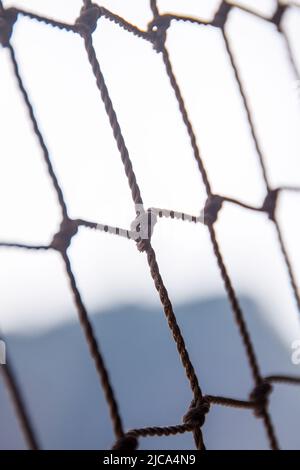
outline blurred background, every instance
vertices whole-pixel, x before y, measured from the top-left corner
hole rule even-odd
[[[0,248],[0,325],[43,448],[58,449],[108,449],[114,440],[105,402],[82,334],[59,254],[52,251],[40,253]],[[69,250],[78,285],[91,316],[114,385],[126,428],[179,423],[192,398],[145,259],[132,242],[107,234],[80,228]],[[65,196],[70,216],[129,229],[135,213],[123,167],[80,37],[19,16],[12,39],[21,72]],[[95,48],[124,136],[146,207],[173,209],[198,215],[205,202],[204,188],[163,62],[150,43],[137,38],[102,17],[93,36]],[[190,114],[213,191],[260,207],[265,196],[265,188],[244,109],[219,29],[173,22],[168,31],[167,47]],[[205,226],[159,219],[152,239],[162,274],[204,393],[246,398],[252,386],[245,354],[229,307]],[[300,375],[300,366],[291,364],[292,342],[300,338],[298,314],[274,228],[266,215],[225,204],[215,227],[228,270],[242,303],[264,375],[282,373]],[[285,45],[274,25],[235,8],[228,19],[227,28],[249,99],[272,186],[300,185],[300,95],[297,81],[289,62]],[[60,211],[26,112],[15,82],[6,49],[0,48],[0,117],[1,139],[0,176],[0,241],[48,244],[60,225]],[[203,431],[209,449],[267,448],[263,427],[250,411],[214,407],[209,413]],[[271,410],[282,448],[300,448],[298,433],[300,393],[299,388],[277,385],[271,399]],[[278,215],[298,283],[300,274],[299,243],[299,193],[283,193],[279,199]],[[73,24],[83,3],[79,0],[6,1],[3,6],[16,6]],[[3,383],[0,381],[0,448],[24,448],[24,443]],[[152,16],[148,0],[106,0],[100,4],[145,30]],[[220,0],[158,0],[159,11],[211,19]],[[300,9],[295,7],[286,11],[283,23],[296,59],[300,57],[299,33]],[[193,449],[192,435],[141,440],[141,448]],[[274,0],[236,1],[269,17],[277,7]]]

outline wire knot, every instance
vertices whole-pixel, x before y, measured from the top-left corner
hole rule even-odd
[[[126,452],[131,452],[136,450],[138,446],[138,440],[134,435],[129,432],[118,439],[115,443],[112,449],[113,450],[121,451]]]
[[[192,428],[201,427],[204,425],[205,419],[206,414],[208,413],[210,408],[210,404],[208,400],[204,397],[205,398],[202,398],[200,402],[196,405],[192,403],[187,413],[183,416],[183,420],[184,424],[186,424],[192,427]]]
[[[137,246],[139,251],[147,251],[153,233],[154,227],[157,222],[157,216],[153,210],[149,208],[146,212],[142,206],[137,208],[137,215],[135,219],[131,225],[131,230],[133,233],[134,240],[137,242]]]
[[[162,52],[163,49],[165,44],[167,31],[170,25],[171,19],[169,16],[165,15],[163,16],[159,16],[149,23],[148,27],[148,31],[150,35],[153,44],[153,48],[158,52]]]
[[[215,195],[210,195],[207,199],[203,210],[201,214],[201,218],[202,218],[204,224],[210,226],[214,224],[216,222],[218,215],[223,203],[223,199],[221,196]]]
[[[11,8],[7,9],[3,9],[0,13],[0,43],[1,43],[3,47],[8,47],[9,43],[13,29],[14,23],[16,22],[18,14],[17,10],[14,8]]]
[[[69,246],[74,235],[77,233],[78,229],[78,225],[77,221],[67,218],[65,218],[62,222],[60,226],[60,231],[55,234],[51,243],[51,247],[61,252],[65,252]]]
[[[227,3],[226,1],[223,1],[220,5],[219,9],[216,12],[211,24],[216,27],[222,28],[223,29],[227,20],[228,16],[229,13],[232,7],[232,5]]]
[[[255,408],[254,412],[255,416],[260,417],[262,417],[265,411],[265,409],[268,404],[268,402],[269,396],[272,391],[272,385],[268,382],[264,381],[255,387],[253,391],[252,391],[250,395],[250,399],[255,402]]]
[[[99,6],[94,4],[90,4],[89,6],[84,6],[81,8],[80,15],[76,20],[75,23],[78,28],[79,32],[84,35],[86,34],[90,35],[93,33],[97,26],[97,22],[99,18],[101,15],[101,11]]]
[[[274,189],[269,191],[264,201],[262,206],[262,210],[267,213],[270,220],[274,221],[275,216],[275,212],[277,203],[278,195],[279,192],[278,189]]]

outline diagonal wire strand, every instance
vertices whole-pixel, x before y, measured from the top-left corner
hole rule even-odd
[[[265,160],[263,153],[260,146],[254,123],[248,102],[248,100],[237,65],[235,61],[227,34],[223,28],[223,36],[226,48],[234,73],[246,113],[249,126],[250,126],[251,133],[255,146],[257,154],[262,171],[267,191],[270,194],[271,189],[269,184]],[[275,226],[280,247],[283,257],[288,272],[290,284],[295,298],[298,309],[300,312],[300,298],[291,262],[282,236],[280,227],[274,212],[271,219],[273,220]]]
[[[113,425],[114,432],[117,438],[121,437],[124,434],[122,422],[118,407],[117,401],[115,397],[113,389],[111,385],[109,375],[107,370],[91,323],[89,319],[87,311],[78,288],[69,257],[65,251],[61,253],[64,262],[65,268],[69,282],[71,291],[73,295],[79,318],[79,320],[86,338],[90,353],[94,361],[95,365],[109,408],[111,418]]]
[[[217,241],[215,231],[212,225],[208,225],[209,232],[214,251],[230,304],[243,341],[250,368],[257,387],[262,381],[258,363],[252,342],[244,318],[242,310],[240,306],[221,253],[219,245]],[[212,195],[207,175],[196,141],[196,137],[178,84],[174,73],[172,67],[167,50],[164,44],[162,50],[163,59],[170,82],[176,96],[181,114],[191,140],[194,156],[198,165],[208,197]],[[263,419],[269,440],[272,449],[277,449],[278,446],[270,417],[265,406]],[[268,187],[268,182],[263,160],[261,160],[264,178]],[[250,110],[245,101],[248,118],[252,121]],[[255,143],[260,156],[261,154],[257,139]],[[226,36],[224,38],[226,42]]]
[[[76,283],[66,251],[61,251],[70,283],[79,316],[80,322],[86,337],[91,354],[94,360],[95,364],[109,408],[116,437],[119,437],[123,435],[122,423],[117,404],[107,371],[95,337],[91,323],[89,321],[87,312],[83,303],[78,289]],[[67,209],[62,190],[59,184],[50,159],[49,153],[35,117],[34,111],[23,83],[19,70],[13,47],[9,44],[8,48],[9,50],[15,76],[29,114],[34,130],[43,153],[43,156],[47,166],[48,172],[56,192],[64,221],[69,221]],[[26,247],[15,244],[14,244],[14,247]],[[33,249],[29,246],[26,246],[27,249]]]
[[[34,450],[38,450],[39,446],[36,434],[27,409],[24,398],[22,395],[20,386],[18,383],[17,378],[12,368],[11,362],[8,358],[7,364],[0,366],[0,372],[1,372],[12,402],[15,410],[16,415],[21,429],[29,449]]]
[[[101,95],[113,132],[120,154],[131,191],[134,204],[142,204],[142,199],[130,159],[128,151],[111,101],[99,63],[97,59],[93,45],[91,34],[84,34],[84,41],[89,61],[96,79],[96,83]],[[152,277],[161,300],[168,323],[173,335],[179,353],[193,392],[195,402],[203,397],[201,391],[192,363],[191,362],[179,326],[178,326],[168,294],[161,277],[157,263],[155,253],[150,243],[147,250],[147,257]],[[199,429],[194,435],[197,448],[203,448],[204,446],[202,438],[202,434]]]
[[[67,209],[62,190],[52,164],[47,146],[38,125],[32,105],[20,74],[19,69],[14,50],[11,44],[9,44],[8,48],[16,80],[17,80],[18,86],[24,100],[34,132],[38,140],[48,172],[57,195],[58,200],[63,216],[67,216]]]

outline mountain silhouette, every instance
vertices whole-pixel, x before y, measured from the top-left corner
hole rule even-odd
[[[43,333],[31,335],[9,335],[6,339],[8,354],[13,364],[43,449],[108,449],[113,445],[114,439],[107,408],[102,391],[81,330],[75,317],[74,322],[65,324]],[[146,426],[179,424],[191,401],[192,395],[171,334],[162,309],[137,306],[119,306],[91,317],[107,365],[126,429]],[[176,315],[204,394],[221,395],[234,398],[247,399],[253,385],[252,379],[242,343],[227,301],[221,297],[175,306]],[[207,449],[264,449],[268,446],[263,426],[259,419],[255,418],[251,410],[242,410],[212,405],[203,428]],[[291,363],[291,354],[265,320],[265,313],[246,297],[241,299],[263,375],[279,373],[297,374],[300,368]],[[271,397],[270,408],[281,446],[285,449],[299,449],[300,391],[298,387],[287,385],[276,385]],[[25,445],[2,380],[0,384],[0,449],[24,449]],[[191,432],[180,436],[140,439],[140,449],[194,449]]]

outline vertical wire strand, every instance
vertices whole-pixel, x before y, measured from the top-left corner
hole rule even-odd
[[[101,95],[113,132],[120,154],[131,191],[133,202],[141,204],[142,198],[129,155],[109,94],[93,45],[91,34],[84,34],[84,41],[89,61],[96,79],[96,83]],[[173,334],[174,339],[194,395],[194,400],[197,401],[202,398],[202,394],[195,371],[188,354],[182,334],[176,320],[172,305],[160,274],[154,250],[149,242],[147,253],[147,258],[151,274],[160,297],[168,323]],[[197,448],[204,448],[201,429],[194,432],[194,437]]]
[[[99,65],[93,45],[92,36],[89,34],[85,34],[84,39],[85,47],[90,64],[95,77],[97,86],[104,104],[118,149],[119,150],[131,191],[132,197],[135,204],[142,205],[143,202],[140,191],[132,165],[129,154],[113,105],[109,95],[105,80]]]

